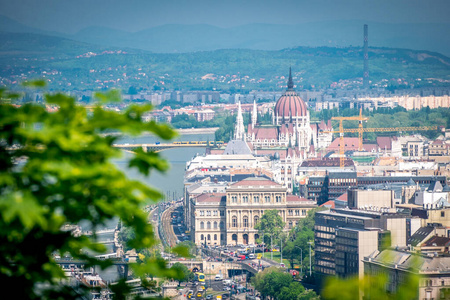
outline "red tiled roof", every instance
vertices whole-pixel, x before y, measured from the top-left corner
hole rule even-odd
[[[332,200],[330,200],[326,202],[319,206],[322,207],[334,208],[333,209],[335,208],[335,202]]]
[[[433,236],[424,243],[423,246],[450,246],[450,238],[447,237]],[[433,245],[434,244],[436,245]]]
[[[196,197],[196,202],[215,202],[219,203],[226,195],[225,193],[204,193],[206,194],[202,194]]]
[[[337,200],[341,201],[348,202],[348,196],[347,192],[345,193],[344,193],[335,200]]]
[[[344,137],[344,149],[345,151],[350,150],[358,150],[359,146],[359,141],[357,137]],[[339,151],[340,145],[340,138],[336,138],[328,147],[327,150],[330,151]]]
[[[308,202],[312,201],[305,198],[299,196],[288,194],[286,197],[286,201],[289,202],[293,202],[304,201]]]
[[[278,139],[278,135],[277,128],[273,127],[263,128],[265,127],[258,127],[254,129],[255,134],[255,138],[258,139],[262,140],[266,139],[268,140],[273,139],[277,140]]]
[[[377,150],[377,145],[375,144],[363,144],[363,149],[368,152],[376,152]]]
[[[322,130],[331,130],[332,128],[331,124],[331,120],[328,121],[328,124],[327,124],[322,120],[320,124],[318,124],[319,129]]]
[[[392,141],[390,137],[377,137],[377,144],[380,149],[385,150],[391,150],[392,146]]]
[[[356,137],[344,137],[344,151],[357,151],[359,148],[359,139]],[[337,138],[328,146],[327,151],[336,151],[336,152],[340,150],[340,138]],[[377,150],[377,145],[375,144],[363,144],[363,149],[368,152],[372,152]]]

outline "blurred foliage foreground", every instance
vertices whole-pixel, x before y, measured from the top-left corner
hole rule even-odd
[[[110,162],[111,158],[120,156],[121,152],[111,146],[118,137],[100,135],[108,130],[114,130],[126,134],[136,135],[144,131],[150,132],[163,139],[171,139],[176,134],[169,126],[153,122],[143,123],[140,118],[144,112],[150,110],[151,106],[131,106],[123,113],[102,110],[101,104],[120,100],[118,92],[112,91],[104,94],[96,93],[97,107],[91,112],[75,104],[74,98],[61,94],[46,95],[46,106],[27,104],[20,106],[13,104],[16,96],[3,89],[0,92],[0,214],[0,284],[13,293],[16,299],[64,299],[77,298],[79,291],[64,285],[64,272],[55,262],[52,254],[69,255],[75,260],[85,260],[90,266],[109,267],[112,261],[97,259],[88,253],[101,253],[105,251],[105,247],[95,242],[95,237],[75,236],[60,229],[65,224],[88,224],[93,230],[118,217],[124,226],[131,228],[136,233],[129,243],[130,247],[138,249],[152,247],[156,242],[152,227],[148,222],[142,206],[154,203],[162,197],[158,191],[137,181],[130,180]],[[168,269],[162,259],[150,258],[141,263],[131,266],[134,275],[144,278],[148,276],[175,278],[185,276],[175,269]],[[152,169],[165,172],[169,164],[160,158],[157,153],[138,151],[129,162],[129,168],[136,168],[147,176]],[[123,298],[127,290],[123,281],[110,287],[118,299]],[[28,85],[41,88],[42,82],[35,82]]]

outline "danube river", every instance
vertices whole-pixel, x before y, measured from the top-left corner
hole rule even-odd
[[[167,200],[178,199],[183,196],[183,180],[186,164],[186,162],[192,159],[197,154],[203,155],[206,152],[204,147],[193,148],[178,148],[165,150],[160,152],[161,157],[165,158],[170,164],[170,169],[164,174],[154,171],[147,177],[140,174],[138,172],[135,168],[131,169],[127,168],[129,158],[131,154],[124,152],[123,158],[114,160],[114,162],[120,169],[124,171],[129,178],[137,179],[160,190],[165,195]],[[166,142],[151,135],[144,135],[137,137],[121,138],[115,143],[127,144],[148,144],[159,141],[163,143]],[[208,133],[206,134],[184,134],[177,137],[174,141],[214,141],[214,133]]]

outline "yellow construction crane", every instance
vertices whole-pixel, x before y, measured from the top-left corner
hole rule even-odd
[[[359,116],[351,117],[332,117],[332,120],[339,120],[339,131],[322,131],[325,133],[339,133],[340,137],[339,153],[340,157],[340,168],[344,168],[345,159],[344,152],[345,143],[344,142],[344,133],[350,133],[358,132],[359,148],[358,146],[359,151],[363,151],[363,132],[393,132],[416,131],[422,131],[437,130],[437,126],[406,127],[396,127],[374,128],[363,128],[362,121],[367,121],[368,118],[362,116],[362,110],[361,108]],[[358,120],[359,122],[358,128],[343,129],[343,120]]]
[[[340,135],[340,167],[343,168],[345,159],[344,154],[344,134],[343,121],[346,120],[358,120],[359,122],[358,128],[355,130],[358,132],[359,142],[359,147],[360,151],[362,150],[363,134],[363,127],[362,122],[368,120],[368,118],[362,116],[362,108],[360,108],[360,112],[359,116],[349,117],[332,117],[332,120],[339,120],[339,131],[338,131]]]

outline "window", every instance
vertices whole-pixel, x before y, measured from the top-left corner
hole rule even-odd
[[[214,229],[217,229],[218,224],[217,223],[215,220],[214,225]]]
[[[220,221],[220,225],[219,223],[220,229],[224,229],[224,222],[222,221]]]
[[[218,216],[218,211],[213,211],[213,215],[216,216]]]
[[[204,229],[204,222],[200,222],[200,229]]]
[[[211,229],[211,222],[208,221],[207,224],[207,229]]]
[[[259,196],[254,196],[254,203],[259,203]]]
[[[441,217],[445,217],[445,212],[443,210],[441,213]]]
[[[265,201],[266,203],[270,203],[270,196],[265,196]]]
[[[237,203],[237,196],[231,196],[231,200],[233,203]]]
[[[300,216],[300,210],[295,210],[295,214],[296,216]]]
[[[211,239],[211,237],[209,233],[207,236],[207,240],[210,241]]]
[[[259,221],[259,216],[255,216],[254,219],[254,225],[258,223],[257,222]]]
[[[245,216],[243,218],[243,227],[248,227],[249,226],[248,222],[248,218],[249,217]]]
[[[233,217],[232,220],[232,227],[237,227],[237,217]]]
[[[288,210],[288,214],[289,216],[293,216],[293,210]]]
[[[276,201],[277,203],[281,202],[281,196],[276,196]]]
[[[202,209],[200,212],[200,216],[204,216],[204,211]]]
[[[246,195],[242,197],[243,203],[248,203],[248,195],[247,197]]]
[[[207,211],[207,216],[211,216],[211,211]]]
[[[214,239],[216,242],[217,238],[217,234],[214,234]]]
[[[200,239],[202,242],[204,240],[204,236],[205,235],[201,234]]]
[[[224,216],[225,214],[225,212],[224,211],[220,211],[220,216]]]
[[[289,224],[289,229],[292,229],[293,225],[292,221],[290,221]]]

